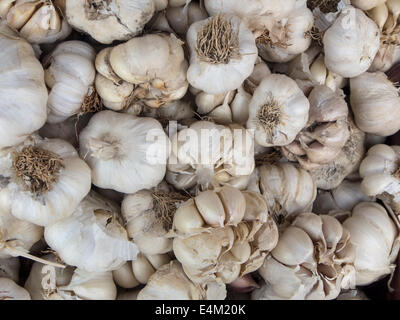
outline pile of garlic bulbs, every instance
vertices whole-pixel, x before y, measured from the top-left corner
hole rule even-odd
[[[391,144],[392,135],[400,134],[400,67],[400,0],[15,0],[0,0],[0,136],[0,300],[221,300],[239,297],[257,300],[346,300],[369,299],[369,286],[382,286],[389,291],[400,290],[390,287],[400,249],[400,146]]]

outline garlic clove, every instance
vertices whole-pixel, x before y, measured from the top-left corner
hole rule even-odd
[[[382,30],[387,19],[389,14],[389,11],[387,5],[384,3],[380,4],[382,5],[377,6],[372,9],[368,11],[368,15],[375,21],[380,29],[381,30]]]
[[[112,68],[109,61],[110,53],[112,49],[111,46],[100,51],[97,55],[95,61],[95,66],[97,71],[103,76],[112,81],[116,84],[120,84],[122,81],[115,73],[112,69]]]
[[[204,220],[207,224],[213,227],[223,227],[225,219],[225,213],[223,205],[220,199],[216,193],[210,190],[202,192],[194,198],[195,203],[199,212]]]
[[[196,232],[201,229],[204,225],[204,221],[200,213],[197,208],[193,199],[190,199],[178,208],[174,215],[173,225],[173,229],[180,233],[185,234],[191,234]]]
[[[134,87],[133,85],[127,82],[123,81],[117,85],[113,82],[100,74],[97,74],[95,80],[96,90],[103,99],[114,104],[117,103],[124,105],[126,101],[133,91]]]
[[[390,175],[377,173],[378,174],[372,174],[365,177],[364,178],[361,184],[361,191],[368,196],[374,196],[379,195],[385,192],[392,194],[396,193],[400,191],[400,187],[399,182],[396,178]]]
[[[40,4],[40,0],[35,2],[29,2],[21,3],[12,7],[9,11],[7,15],[7,22],[10,27],[17,30],[24,26],[24,25],[31,17],[35,11],[38,4]]]
[[[232,247],[230,251],[233,257],[232,261],[239,264],[245,263],[249,258],[251,254],[251,247],[249,243],[250,242],[245,241],[243,242],[236,242]]]
[[[140,253],[137,257],[136,260],[132,261],[132,267],[133,273],[136,279],[142,284],[146,284],[148,281],[151,275],[156,271],[155,269],[149,261],[144,255]]]
[[[146,255],[147,260],[148,260],[155,269],[157,269],[164,265],[169,263],[171,261],[171,257],[167,254],[157,254],[155,255]]]
[[[0,18],[2,19],[6,19],[8,13],[10,9],[15,2],[15,0],[3,0],[1,1],[0,2]]]
[[[217,192],[225,210],[226,217],[225,218],[225,225],[232,225],[236,226],[243,219],[245,212],[246,205],[246,201],[241,191],[233,187],[225,186],[218,192]]]
[[[386,5],[389,10],[393,15],[393,20],[396,21],[397,21],[400,14],[400,1],[398,0],[387,0],[386,3]]]
[[[239,277],[241,268],[240,264],[235,262],[236,259],[233,256],[231,252],[227,252],[220,258],[219,262],[218,271],[217,270],[216,276],[221,279],[224,283],[230,283],[234,281]]]
[[[327,75],[327,69],[325,65],[324,60],[323,54],[320,54],[310,67],[310,71],[314,79],[317,83],[321,85],[325,84],[326,79]]]
[[[116,270],[112,271],[114,282],[119,286],[123,288],[133,288],[139,285],[140,284],[138,280],[134,276],[132,267],[131,263],[127,262],[122,266],[122,267]]]

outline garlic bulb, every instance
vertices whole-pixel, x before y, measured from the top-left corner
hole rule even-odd
[[[14,281],[14,282],[18,282],[19,280],[19,276],[20,262],[18,258],[19,257],[11,257],[9,258],[0,258],[0,277],[7,278],[8,278]]]
[[[356,270],[357,285],[368,285],[393,272],[395,268],[394,262],[399,250],[399,230],[390,218],[384,208],[377,203],[369,202],[361,202],[352,210],[352,216],[345,221],[342,225],[351,233],[350,242],[356,249],[356,258],[354,263]]]
[[[2,0],[0,2],[0,18],[6,22],[9,27],[19,32],[19,34],[29,42],[33,44],[52,43],[65,38],[70,34],[72,29],[65,19],[61,11],[62,7],[62,1],[58,0],[53,1],[41,0],[20,0],[18,1]]]
[[[44,81],[43,69],[40,63],[36,58],[32,47],[24,40],[17,37],[17,34],[7,27],[4,22],[0,24],[0,48],[4,55],[3,61],[8,61],[1,64],[0,71],[0,79],[2,83],[1,89],[0,110],[0,149],[8,146],[12,146],[22,142],[28,135],[37,130],[45,123],[47,114],[46,112],[47,92]]]
[[[171,34],[157,33],[159,34],[147,34],[141,37],[137,37],[114,47],[105,48],[98,53],[95,63],[98,74],[95,81],[96,90],[103,100],[104,105],[108,108],[115,110],[121,110],[138,101],[142,102],[150,107],[157,108],[169,102],[181,99],[186,93],[188,86],[186,78],[187,64],[182,46],[183,42]]]
[[[92,192],[83,200],[72,215],[45,228],[44,236],[47,244],[58,253],[61,259],[70,265],[89,272],[104,272],[119,269],[126,261],[135,260],[138,253],[138,250],[135,244],[129,241],[127,233],[122,224],[119,214],[119,208]]]
[[[242,189],[246,187],[250,175],[254,169],[253,140],[252,134],[249,131],[238,125],[223,126],[207,121],[197,121],[173,135],[171,141],[171,155],[168,161],[166,177],[166,181],[178,189],[188,189],[193,187],[203,189],[215,188],[221,185],[230,185]]]
[[[58,288],[69,284],[73,275],[74,271],[72,267],[68,266],[65,268],[49,268],[40,263],[35,262],[32,266],[28,277],[23,287],[29,292],[32,300],[60,300],[62,299],[58,291]],[[48,254],[42,257],[42,258],[52,262],[60,262],[59,258],[52,254]]]
[[[358,76],[368,70],[372,63],[379,49],[380,43],[380,32],[378,26],[360,10],[348,5],[342,11],[331,27],[326,30],[323,37],[324,50],[325,54],[325,64],[329,70],[342,76],[350,78]]]
[[[151,191],[149,190],[141,190],[135,193],[125,196],[121,207],[122,214],[126,222],[126,228],[128,235],[138,247],[141,252],[147,255],[152,255],[165,253],[172,250],[172,240],[166,236],[172,225],[172,220],[176,210],[182,202],[186,201],[188,197],[182,194],[175,192],[160,190]]]
[[[225,125],[235,123],[242,125],[246,124],[249,115],[248,106],[255,89],[259,85],[263,78],[271,73],[267,64],[258,57],[252,73],[237,90],[229,91],[228,93],[220,94],[209,94],[202,91],[196,94],[195,100],[197,107],[197,112],[201,115],[211,119],[217,123]]]
[[[307,171],[290,163],[278,163],[272,164],[266,163],[256,168],[254,175],[255,179],[250,184],[248,188],[261,194],[267,203],[269,211],[276,221],[281,222],[285,219],[289,219],[300,213],[311,209],[317,193],[316,185],[311,176]]]
[[[344,180],[339,186],[331,190],[327,191],[323,190],[319,190],[316,198],[313,204],[313,211],[320,214],[327,214],[331,211],[351,211],[356,204],[363,201],[369,201],[373,200],[372,197],[367,196],[362,192],[361,187],[361,183],[358,181],[354,181]]]
[[[365,151],[364,143],[365,139],[365,133],[357,128],[351,119],[348,118],[350,134],[349,138],[339,154],[332,162],[321,165],[316,168],[311,168],[308,170],[314,181],[319,189],[328,190],[335,188],[340,185],[343,180],[352,173],[357,172],[361,161],[364,155]]]
[[[181,265],[178,261],[174,260],[158,269],[150,278],[147,284],[139,293],[137,297],[138,300],[224,300],[226,296],[226,290],[225,285],[220,282],[214,282],[206,283],[201,286],[190,281],[186,275]]]
[[[388,136],[397,132],[400,128],[400,97],[397,89],[392,82],[388,79],[386,75],[381,72],[371,73],[367,72],[359,76],[350,80],[350,86],[351,92],[350,96],[351,106],[354,113],[355,121],[358,127],[365,132],[383,136]]]
[[[152,0],[69,0],[65,2],[65,13],[70,25],[79,30],[86,32],[97,41],[101,43],[109,44],[116,40],[127,40],[137,35],[143,30],[144,26],[151,18],[155,10],[155,6]]]
[[[78,155],[76,150],[67,142],[59,139],[42,139],[37,136],[30,136],[24,143],[4,151],[0,161],[3,165],[0,170],[0,174],[8,180],[7,188],[9,192],[11,211],[12,215],[19,219],[28,221],[41,226],[46,226],[71,215],[81,201],[89,191],[91,186],[90,168]]]
[[[221,94],[239,88],[246,78],[250,76],[253,70],[258,53],[254,38],[252,33],[238,17],[229,15],[219,15],[193,23],[189,28],[186,35],[187,43],[190,53],[190,63],[187,73],[187,81],[195,88],[210,94]]]
[[[139,253],[136,260],[132,261],[132,268],[134,276],[140,284],[146,284],[151,276],[153,274],[162,266],[169,263],[171,261],[171,257],[167,254],[148,255],[144,255],[141,253]]]
[[[260,195],[249,191],[243,192],[231,187],[222,187],[219,192],[207,191],[203,192],[193,199],[191,199],[178,208],[174,216],[173,228],[176,235],[173,241],[173,248],[175,256],[182,266],[190,280],[196,283],[202,283],[219,279],[226,283],[230,283],[242,276],[258,269],[268,254],[276,245],[278,238],[278,230],[276,224],[268,213],[267,205]],[[201,247],[201,252],[197,249]]]
[[[249,105],[249,118],[247,122],[247,128],[255,130],[255,141],[262,146],[282,146],[290,144],[296,137],[300,130],[304,128],[308,120],[309,106],[309,102],[294,80],[284,75],[276,74],[271,74],[263,79],[260,84],[255,90]]]
[[[352,5],[363,10],[369,10],[380,5],[385,3],[388,0],[351,0]]]
[[[31,300],[31,298],[28,292],[28,291],[16,284],[13,280],[6,278],[0,278],[0,300]]]
[[[304,1],[304,6],[299,6],[283,18],[271,21],[270,17],[266,17],[264,29],[257,38],[256,41],[260,56],[264,59],[271,62],[287,62],[308,49],[311,44],[312,39],[309,35],[313,26],[314,20],[313,13],[309,10]]]
[[[260,289],[253,292],[253,299],[262,300],[286,299],[297,300],[328,300],[335,299],[342,289],[354,288],[356,274],[354,265],[355,249],[351,241],[350,234],[335,218],[325,215],[318,215],[311,213],[301,213],[294,221],[282,234],[277,245],[259,270],[260,275],[265,279],[266,285]]]
[[[95,69],[94,65],[95,53],[94,49],[87,43],[80,41],[68,41],[60,43],[56,48],[45,60],[45,78],[46,84],[50,89],[49,96],[47,104],[49,112],[47,122],[52,123],[59,123],[76,114],[90,111],[93,108],[99,108],[100,102],[97,97],[93,87],[95,75]]]
[[[325,86],[316,86],[311,92],[308,99],[310,103],[309,118],[307,125],[297,136],[294,142],[282,148],[282,152],[289,161],[298,161],[306,169],[313,167],[317,167],[321,164],[329,163],[336,158],[347,141],[349,137],[349,132],[347,120],[348,114],[348,109],[347,104],[343,97],[335,93],[329,88]]]
[[[124,193],[133,193],[139,190],[156,186],[163,178],[165,174],[169,141],[159,122],[150,118],[141,118],[131,115],[118,113],[111,111],[102,111],[95,114],[81,133],[79,137],[81,157],[86,160],[92,170],[92,183],[100,188],[111,189]]]
[[[388,202],[393,207],[396,212],[400,212],[400,179],[399,172],[400,150],[400,146],[390,146],[383,144],[378,144],[369,149],[366,156],[362,161],[360,165],[359,172],[362,179],[361,190],[368,196],[377,196]]]

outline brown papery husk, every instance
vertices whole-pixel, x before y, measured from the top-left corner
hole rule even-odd
[[[21,179],[26,190],[28,190],[37,195],[40,195],[51,190],[52,184],[58,181],[58,176],[61,169],[64,168],[62,158],[50,151],[34,146],[24,147],[20,152],[15,153],[13,163],[13,168],[18,178]]]
[[[213,17],[202,27],[197,36],[196,52],[201,60],[213,64],[228,64],[231,59],[236,59],[240,58],[239,45],[239,40],[238,31],[234,30],[231,22],[226,20],[221,14]]]

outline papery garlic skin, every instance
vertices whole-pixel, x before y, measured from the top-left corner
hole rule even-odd
[[[400,97],[397,89],[384,73],[380,72],[372,73],[367,72],[359,76],[350,80],[350,95],[351,107],[354,113],[355,121],[358,127],[365,132],[383,136],[388,136],[397,132],[400,128]]]
[[[144,26],[151,18],[154,12],[155,8],[153,1],[149,0],[113,0],[109,1],[93,0],[88,1],[82,0],[71,0],[65,2],[65,10],[66,16],[70,25],[77,29],[87,33],[100,43],[109,44],[116,40],[128,40],[141,32]]]
[[[316,185],[311,176],[306,170],[297,167],[290,163],[282,163],[270,164],[266,163],[256,168],[255,175],[255,181],[249,185],[249,189],[260,193],[267,203],[269,210],[274,217],[278,219],[289,219],[312,208],[312,204],[316,197],[317,193]]]
[[[253,143],[253,138],[251,132],[238,125],[223,126],[207,121],[197,121],[177,132],[171,139],[171,153],[167,167],[166,181],[179,190],[185,189],[196,188],[202,190],[215,188],[219,186],[228,185],[243,189],[246,187],[250,175],[254,168]]]
[[[93,48],[87,43],[80,41],[66,41],[57,46],[56,48],[46,59],[48,65],[45,71],[45,78],[46,84],[50,89],[47,106],[49,111],[47,122],[52,123],[59,123],[76,114],[83,111],[83,106],[85,98],[91,94],[90,90],[93,90],[93,85],[96,71],[94,66],[95,52]]]
[[[2,159],[4,166],[3,170],[0,170],[2,176],[10,178],[7,187],[10,193],[11,211],[12,215],[19,219],[28,221],[41,226],[49,225],[59,220],[70,216],[84,197],[88,194],[91,184],[90,168],[83,160],[79,158],[77,151],[67,142],[59,139],[43,139],[37,136],[31,136],[21,144],[13,148],[5,150]],[[19,171],[15,165],[17,160],[25,161],[24,157],[30,157],[31,161],[38,161],[43,160],[47,167],[43,169],[43,176],[38,180],[36,176],[38,172]],[[59,168],[54,172],[52,172],[52,158],[58,158]],[[31,188],[35,181],[39,182],[37,191]],[[48,189],[43,188],[42,182],[48,184]],[[46,179],[50,176],[54,180],[47,181]],[[24,162],[18,162],[22,169]],[[31,165],[28,161],[27,166]],[[49,151],[51,153],[46,156]]]
[[[239,18],[235,16],[223,15],[220,15],[199,21],[192,24],[187,31],[186,38],[190,53],[190,63],[187,73],[187,81],[195,88],[210,94],[221,94],[239,88],[242,83],[252,73],[257,56],[257,49],[253,35]],[[214,37],[221,47],[226,49],[214,56],[212,49],[213,41],[201,35],[208,27],[209,37]],[[219,35],[217,30],[222,30],[220,26],[225,26],[230,32],[226,31],[227,35],[231,37],[232,44],[229,44],[229,49],[223,42],[227,40]],[[204,50],[198,47],[198,43],[202,43],[205,47],[203,55],[198,54]],[[219,26],[212,29],[211,24],[215,24]]]
[[[42,127],[46,120],[47,114],[46,110],[47,92],[44,81],[43,69],[40,63],[36,58],[32,47],[24,40],[20,38],[3,22],[0,26],[0,46],[1,52],[5,55],[0,69],[2,85],[1,91],[2,98],[0,104],[0,148],[15,145],[22,142],[28,135]]]
[[[31,300],[31,298],[28,292],[28,291],[16,284],[13,280],[6,278],[0,278],[0,300]]]
[[[310,213],[301,213],[294,221],[282,234],[277,245],[259,270],[260,275],[265,279],[266,285],[262,288],[253,292],[252,297],[258,300],[272,300],[276,299],[283,300],[289,299],[294,300],[328,300],[335,299],[342,289],[354,288],[356,274],[354,266],[355,250],[351,242],[349,232],[334,218],[329,216]]]
[[[19,34],[29,42],[35,44],[52,43],[65,38],[71,33],[72,29],[61,12],[61,5],[60,1],[49,2],[44,0],[30,1],[16,1],[2,0],[0,3],[0,17],[7,23],[9,27],[19,32]]]
[[[14,281],[15,282],[19,282],[19,276],[20,262],[18,257],[12,257],[8,258],[0,258],[0,277],[8,278]]]
[[[158,121],[150,118],[141,118],[131,115],[118,113],[111,111],[101,111],[94,115],[80,135],[80,153],[83,159],[88,163],[92,170],[92,183],[101,188],[111,189],[124,193],[134,193],[139,190],[156,186],[164,178],[169,150],[169,140]]]
[[[369,149],[366,156],[360,164],[359,172],[362,179],[361,190],[368,196],[377,196],[388,202],[389,204],[394,206],[395,211],[398,211],[400,207],[400,187],[399,172],[400,150],[400,146],[390,146],[383,144],[378,144]]]
[[[338,155],[348,139],[350,134],[347,121],[348,111],[347,104],[342,96],[338,95],[329,88],[325,86],[316,86],[311,92],[308,97],[310,104],[309,119],[307,125],[297,136],[295,141],[289,145],[282,148],[283,154],[291,161],[299,161],[304,169],[333,161]]]
[[[96,77],[96,90],[102,98],[105,106],[114,110],[122,110],[137,101],[141,101],[150,107],[157,108],[169,102],[181,99],[186,93],[188,86],[186,75],[188,64],[185,58],[182,46],[183,42],[172,34],[156,33],[134,38],[126,42],[111,48],[106,48],[99,52],[96,58],[96,68],[100,75]]]
[[[263,79],[255,91],[249,105],[249,118],[247,122],[247,128],[255,130],[255,141],[262,146],[283,146],[291,143],[299,132],[307,124],[309,109],[309,102],[294,80],[284,75],[272,74]]]
[[[128,240],[127,232],[119,221],[119,216],[118,208],[113,206],[96,194],[92,192],[80,204],[71,217],[59,221],[45,228],[44,236],[47,244],[58,253],[61,259],[71,266],[75,266],[82,270],[90,272],[101,272],[112,271],[118,269],[127,261],[134,260],[138,254],[138,250],[135,244]]]
[[[174,260],[158,269],[150,278],[147,284],[139,293],[137,297],[138,300],[218,300],[224,300],[226,296],[226,290],[225,285],[219,282],[215,282],[205,283],[201,286],[190,281],[186,275],[181,265],[178,261]]]
[[[323,40],[325,56],[325,63],[328,69],[344,77],[350,78],[358,76],[368,70],[372,63],[379,49],[380,43],[380,32],[377,25],[360,10],[348,5],[342,11],[332,26],[324,33]]]
[[[356,285],[367,285],[376,281],[393,272],[395,267],[394,263],[399,249],[398,230],[396,226],[390,218],[384,208],[377,203],[369,202],[361,202],[352,210],[352,216],[345,221],[342,225],[351,233],[350,241],[356,249],[356,258],[354,263],[356,270]]]

